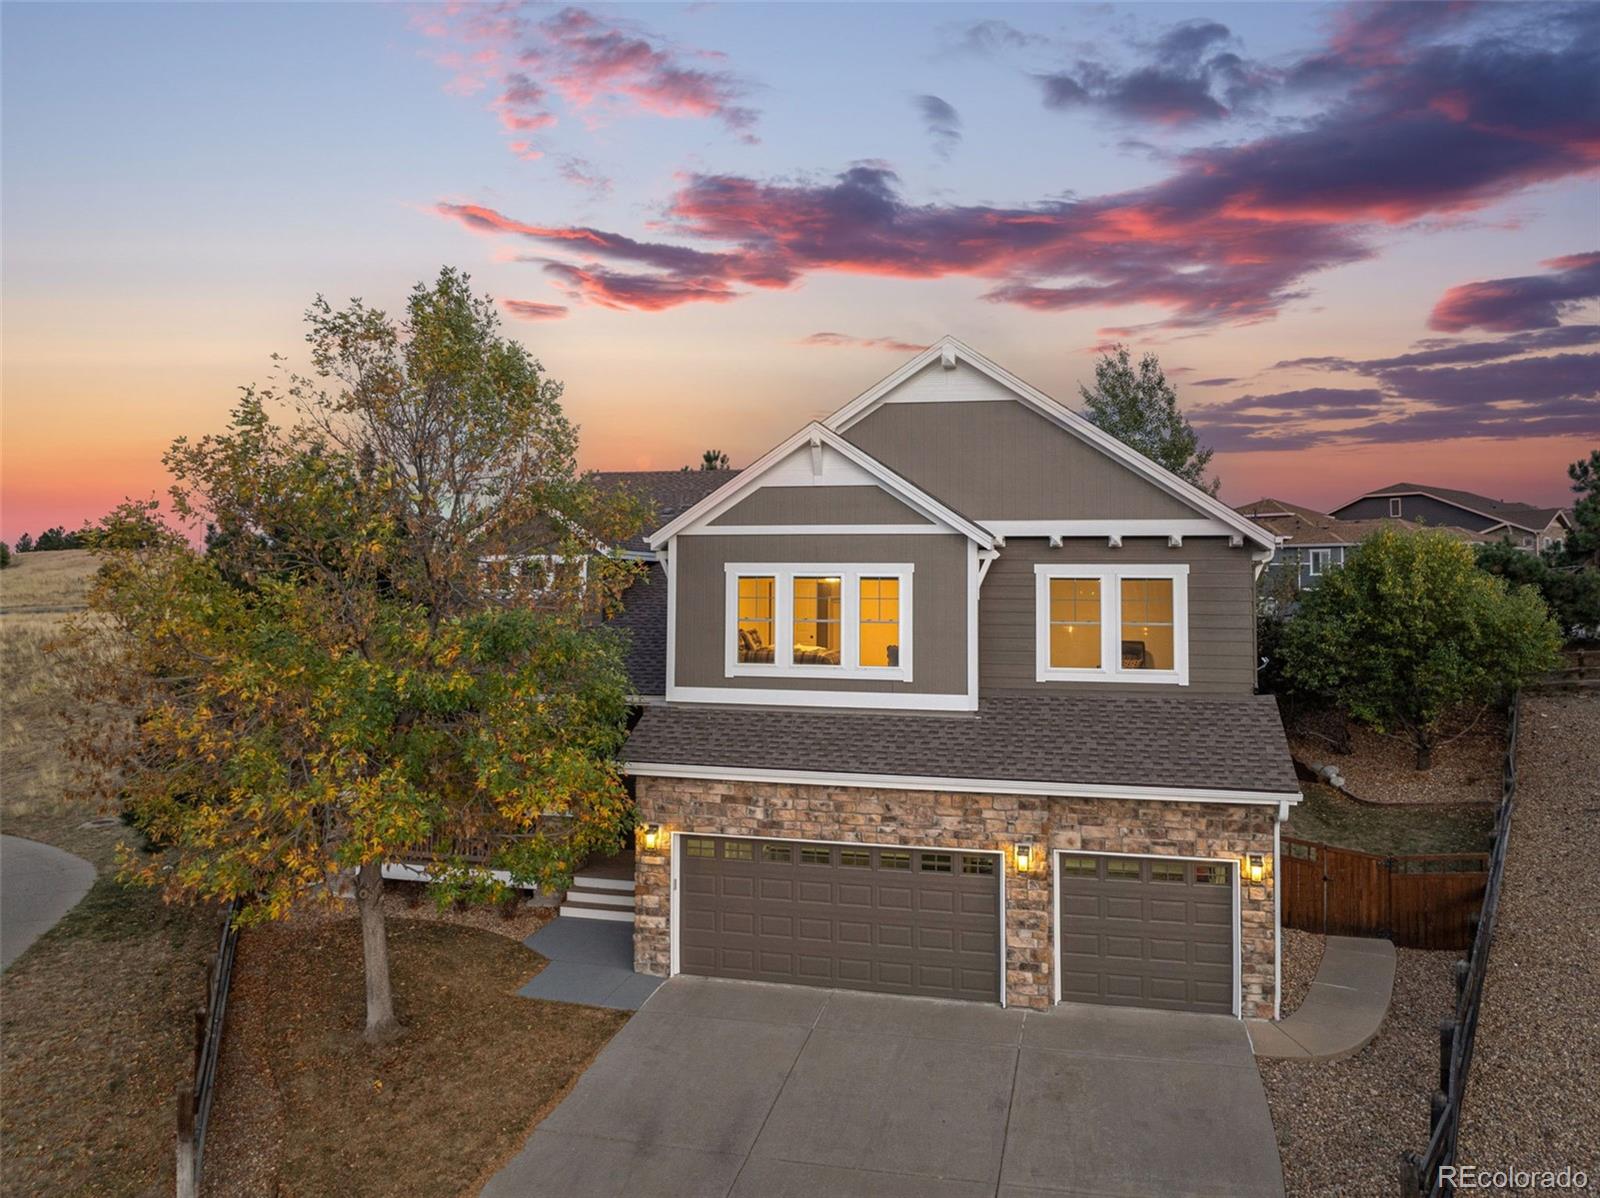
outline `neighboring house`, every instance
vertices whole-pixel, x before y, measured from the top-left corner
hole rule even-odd
[[[1492,539],[1505,539],[1519,548],[1540,552],[1563,542],[1571,528],[1571,515],[1566,509],[1541,507],[1516,502],[1492,499],[1471,492],[1412,483],[1399,483],[1371,491],[1333,510],[1331,515],[1342,520],[1367,519],[1399,519],[1435,526],[1456,526]]]
[[[637,802],[635,957],[637,969],[943,997],[1039,1008],[1067,1000],[1270,1017],[1278,1005],[1279,945],[1277,854],[1280,825],[1300,796],[1274,699],[1254,692],[1254,581],[1276,547],[1272,534],[1151,462],[962,343],[946,337],[824,420],[809,424],[655,530],[651,579],[629,591],[624,617],[636,635],[630,670],[643,707],[623,754]]]
[[[1278,543],[1262,589],[1263,594],[1275,594],[1285,571],[1291,575],[1295,591],[1315,586],[1328,571],[1343,564],[1351,550],[1375,530],[1386,527],[1418,532],[1426,526],[1402,519],[1344,519],[1272,498],[1263,498],[1235,509],[1274,535]],[[1480,542],[1495,538],[1456,527],[1447,527],[1443,530],[1465,541]]]

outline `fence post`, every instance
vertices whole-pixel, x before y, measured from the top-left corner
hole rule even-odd
[[[1440,1021],[1439,1030],[1439,1090],[1447,1095],[1450,1089],[1452,1059],[1454,1042],[1458,1026],[1452,1018]]]
[[[1421,1159],[1414,1151],[1406,1150],[1401,1153],[1398,1167],[1401,1198],[1419,1198],[1422,1193],[1421,1177],[1422,1167]]]
[[[176,1154],[176,1198],[198,1198],[195,1149],[195,1115],[194,1092],[191,1082],[181,1082],[177,1090],[178,1120]]]

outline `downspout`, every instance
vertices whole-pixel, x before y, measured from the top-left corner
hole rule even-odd
[[[1273,834],[1274,839],[1272,864],[1274,921],[1274,999],[1273,1020],[1281,1019],[1282,936],[1281,913],[1281,881],[1282,873],[1281,850],[1281,828],[1288,815],[1288,802],[1280,802],[1274,819]]]

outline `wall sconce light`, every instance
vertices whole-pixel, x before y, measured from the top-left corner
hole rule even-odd
[[[1264,884],[1270,877],[1268,858],[1263,854],[1252,853],[1246,856],[1246,878],[1253,885]]]
[[[661,831],[660,825],[655,823],[645,824],[642,833],[642,839],[643,847],[648,851],[655,851],[660,843]]]
[[[1019,843],[1014,846],[1014,857],[1018,873],[1029,873],[1033,864],[1033,846],[1029,843]]]

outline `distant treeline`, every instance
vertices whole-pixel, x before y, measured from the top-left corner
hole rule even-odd
[[[14,548],[15,553],[22,553],[86,548],[88,543],[88,527],[75,531],[67,531],[61,526],[56,526],[43,531],[36,539],[29,533],[25,532],[17,538]]]

